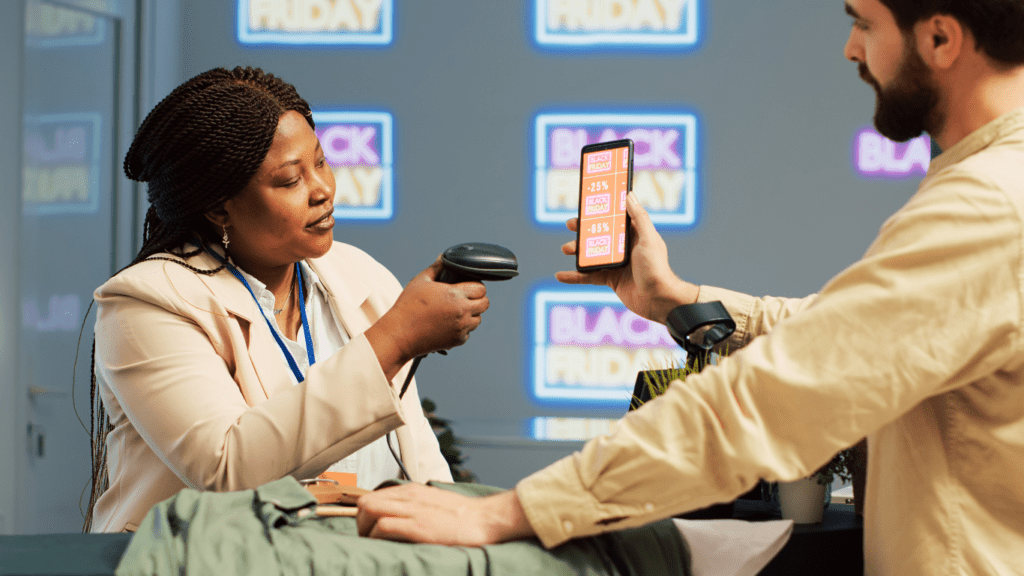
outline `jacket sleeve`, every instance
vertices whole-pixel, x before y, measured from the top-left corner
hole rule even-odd
[[[1021,354],[1019,327],[1021,322],[1020,289],[1022,231],[1019,216],[1005,194],[981,178],[951,172],[935,179],[887,222],[865,257],[828,282],[814,302],[777,324],[767,334],[700,373],[673,383],[666,394],[627,414],[608,436],[597,437],[576,453],[521,481],[515,488],[530,523],[546,546],[602,531],[630,527],[736,497],[759,480],[784,481],[807,476],[842,449],[891,422],[931,397],[967,386],[1013,362]]]
[[[747,345],[753,338],[767,333],[781,321],[810,306],[818,298],[816,294],[801,298],[785,298],[766,296],[759,298],[726,289],[701,285],[697,302],[721,301],[736,323],[736,329],[732,335],[716,347],[716,351],[736,351]]]

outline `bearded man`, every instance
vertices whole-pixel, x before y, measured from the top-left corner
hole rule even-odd
[[[636,234],[629,267],[586,274],[558,272],[560,282],[609,285],[631,311],[662,324],[673,307],[694,302],[722,301],[738,325],[724,345],[735,352],[624,417],[610,435],[594,439],[578,452],[520,481],[514,490],[475,500],[416,485],[385,489],[360,498],[360,533],[394,539],[472,545],[536,536],[549,548],[572,538],[638,525],[737,497],[761,479],[785,481],[808,476],[839,451],[868,436],[869,466],[865,520],[865,569],[868,574],[1024,574],[1024,0],[846,0],[845,9],[854,20],[844,53],[877,92],[876,127],[885,136],[902,142],[926,131],[941,149],[915,195],[886,222],[865,255],[808,298],[758,298],[680,280],[669,267],[666,246],[635,199],[627,203]],[[562,253],[575,254],[575,242],[568,242]]]

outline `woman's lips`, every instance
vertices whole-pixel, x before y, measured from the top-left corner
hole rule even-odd
[[[334,225],[334,218],[332,212],[328,212],[324,216],[310,224],[307,227],[317,231],[324,231],[331,230]]]

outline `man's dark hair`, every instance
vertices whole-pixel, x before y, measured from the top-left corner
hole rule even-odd
[[[1024,0],[880,0],[893,14],[899,27],[906,33],[919,21],[938,14],[953,16],[972,34],[979,49],[995,61],[1005,65],[1024,65]]]

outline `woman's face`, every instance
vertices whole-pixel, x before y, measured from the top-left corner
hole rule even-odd
[[[335,192],[335,178],[331,167],[326,163],[324,153],[314,132],[301,114],[295,111],[288,111],[281,116],[268,154],[249,184],[237,195],[224,202],[223,208],[227,215],[227,232],[230,242],[230,251],[237,263],[251,273],[258,269],[292,264],[300,260],[324,256],[333,243],[333,203]]]

